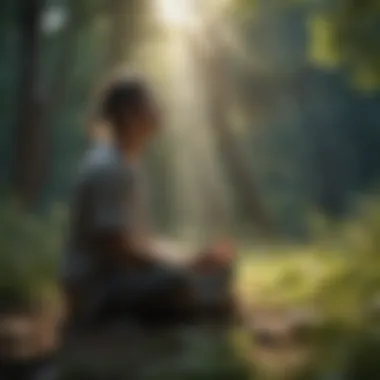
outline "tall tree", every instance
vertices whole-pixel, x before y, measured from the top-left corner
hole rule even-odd
[[[58,58],[50,76],[42,75],[46,68],[41,59],[42,52],[40,31],[42,25],[43,7],[42,0],[35,0],[20,5],[20,26],[22,33],[22,41],[20,59],[20,100],[18,110],[18,127],[16,132],[18,141],[15,169],[15,186],[18,194],[25,204],[32,205],[38,200],[49,176],[52,147],[52,129],[55,123],[55,119],[66,98],[70,82],[70,75],[75,63],[80,31],[88,17],[93,15],[89,10],[86,2],[81,1],[69,0],[64,4],[65,8],[60,11],[67,13],[67,19],[62,31],[61,48],[58,53]]]
[[[37,178],[35,179],[36,185],[36,194],[40,194],[51,173],[53,141],[52,136],[54,127],[58,121],[57,119],[61,112],[65,103],[71,84],[70,78],[76,61],[81,30],[94,16],[95,12],[101,9],[97,7],[91,8],[85,1],[69,0],[66,3],[67,20],[64,27],[62,33],[61,47],[58,53],[58,58],[44,96],[43,101],[43,116],[41,122],[41,132],[39,142],[39,146],[36,151],[38,168]]]
[[[43,6],[43,0],[31,0],[26,2],[21,0],[18,5],[18,21],[20,34],[19,57],[19,75],[18,94],[16,114],[16,126],[15,130],[16,136],[16,155],[14,165],[14,178],[13,182],[15,191],[22,201],[27,204],[31,202],[36,195],[36,185],[35,181],[37,168],[37,163],[35,157],[36,149],[40,135],[41,103],[39,68],[41,48],[40,29]]]

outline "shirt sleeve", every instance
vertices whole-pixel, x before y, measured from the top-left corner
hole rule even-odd
[[[91,201],[92,209],[91,228],[94,232],[106,230],[120,230],[130,229],[133,225],[131,206],[132,206],[133,180],[132,175],[125,170],[117,168],[105,168],[97,173],[92,184],[92,197]]]

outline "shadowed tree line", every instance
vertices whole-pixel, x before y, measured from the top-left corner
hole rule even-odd
[[[281,232],[292,235],[304,235],[307,231],[305,224],[310,210],[319,209],[333,216],[341,216],[350,210],[357,196],[372,189],[379,177],[379,160],[378,109],[379,101],[377,63],[379,52],[378,43],[380,10],[377,1],[288,1],[258,1],[231,2],[223,18],[210,22],[201,35],[214,48],[202,51],[196,41],[191,45],[208,93],[208,106],[215,131],[219,137],[221,156],[229,170],[229,181],[232,185],[237,208],[237,225],[256,224],[264,231]],[[0,22],[1,36],[1,99],[0,117],[2,121],[1,142],[2,163],[0,170],[2,181],[29,209],[49,205],[53,200],[66,200],[75,163],[86,144],[85,127],[89,114],[87,104],[98,81],[121,64],[134,61],[137,51],[149,41],[156,41],[159,30],[149,1],[117,0],[108,1],[32,0],[3,2]]]

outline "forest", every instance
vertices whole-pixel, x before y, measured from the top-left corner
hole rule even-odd
[[[219,235],[232,235],[237,241],[240,255],[236,281],[238,296],[248,308],[249,319],[273,309],[274,319],[285,310],[311,310],[324,321],[300,333],[306,340],[296,358],[307,356],[307,370],[294,379],[376,379],[380,368],[375,359],[380,350],[379,329],[380,261],[380,202],[378,191],[380,172],[380,0],[3,0],[0,6],[0,204],[0,311],[27,309],[39,299],[57,302],[57,282],[61,252],[66,233],[68,204],[78,163],[94,136],[108,133],[96,120],[97,94],[103,82],[115,71],[129,69],[142,73],[156,92],[165,116],[165,125],[145,160],[152,190],[150,212],[157,235],[199,246]],[[300,348],[278,350],[271,356],[260,349],[260,339],[269,340],[266,326],[249,343],[243,333],[219,358],[214,354],[197,352],[197,343],[192,341],[195,370],[162,374],[158,379],[262,379],[258,365],[289,368],[290,356]],[[242,351],[254,359],[248,360],[249,374],[243,373],[232,358]]]

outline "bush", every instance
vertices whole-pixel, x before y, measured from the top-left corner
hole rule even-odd
[[[47,215],[35,216],[23,211],[14,201],[3,202],[0,218],[0,309],[24,307],[30,304],[35,298],[54,291],[58,272],[58,259],[61,240],[62,223],[64,219],[63,212],[57,207]]]

